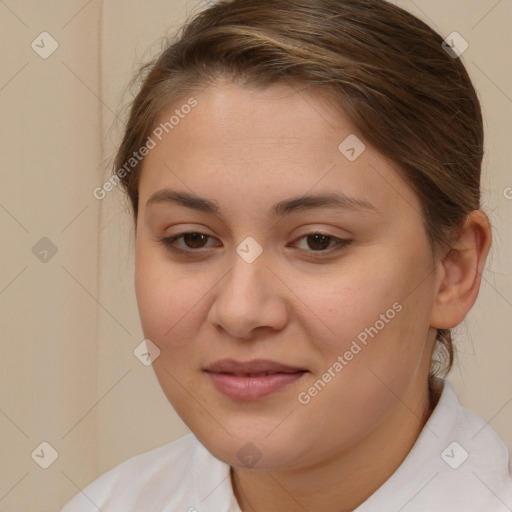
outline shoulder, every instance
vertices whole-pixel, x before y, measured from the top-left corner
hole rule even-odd
[[[356,512],[395,512],[399,510],[410,512],[436,511],[441,512],[510,512],[512,508],[512,481],[509,471],[509,456],[507,448],[495,430],[479,416],[460,405],[453,385],[447,380],[435,379],[439,397],[431,415],[410,452],[395,473],[363,504],[358,508]]]
[[[169,510],[185,510],[192,509],[202,495],[221,482],[230,482],[226,477],[229,473],[229,466],[215,458],[200,444],[192,433],[184,437],[155,449],[130,458],[104,474],[83,489],[63,508],[61,512],[95,512],[99,509],[104,512],[146,510],[167,510],[166,507],[173,506]],[[219,500],[225,499],[221,490],[216,494]]]
[[[430,446],[435,447],[435,463],[429,465],[435,474],[438,481],[431,487],[437,490],[432,499],[441,499],[448,503],[457,503],[461,510],[485,510],[490,512],[511,510],[507,507],[512,506],[512,481],[509,468],[509,453],[505,444],[499,435],[490,424],[473,412],[463,407],[458,400],[454,385],[446,380],[443,387],[443,392],[437,409],[422,434],[431,438]],[[445,510],[439,506],[437,510]]]
[[[503,440],[490,424],[475,413],[457,404],[457,431],[453,442],[444,452],[445,459],[455,453],[455,458],[460,457],[460,461],[455,466],[456,471],[450,471],[452,476],[459,473],[464,481],[460,488],[468,500],[472,499],[474,503],[478,503],[479,498],[484,506],[481,510],[498,511],[508,511],[512,505],[512,485],[510,453]]]

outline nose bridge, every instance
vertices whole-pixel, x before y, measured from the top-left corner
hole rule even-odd
[[[219,284],[218,292],[209,314],[210,321],[222,327],[236,337],[249,337],[251,331],[258,327],[264,327],[281,328],[285,320],[285,309],[280,292],[276,288],[275,284],[269,281],[277,279],[267,268],[268,261],[261,252],[254,260],[254,251],[249,259],[247,255],[254,250],[250,241],[238,245],[231,270],[224,280]]]
[[[247,260],[239,254],[239,250],[244,248],[242,244],[237,249],[237,253],[233,260],[233,264],[232,269],[222,289],[222,299],[229,301],[233,300],[240,310],[257,305],[264,298],[260,295],[266,293],[263,284],[266,280],[265,272],[267,273],[265,257],[260,256],[253,260]]]
[[[263,246],[252,236],[245,236],[235,248],[234,254],[232,256],[232,269],[228,278],[229,285],[232,289],[227,291],[235,295],[239,294],[241,299],[250,300],[251,296],[245,296],[244,290],[251,291],[255,294],[261,291],[257,289],[261,281],[265,279],[266,267],[268,263],[268,252],[263,250]]]

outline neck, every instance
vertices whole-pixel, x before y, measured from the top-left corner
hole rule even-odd
[[[424,391],[416,402],[410,405],[398,400],[396,406],[384,422],[368,436],[346,451],[336,453],[328,460],[307,468],[291,471],[262,471],[231,468],[232,486],[242,512],[267,512],[272,509],[282,512],[302,512],[306,510],[321,510],[325,512],[351,512],[365,501],[396,471],[412,448],[425,424],[430,416],[437,400],[429,395],[429,391],[426,386]]]

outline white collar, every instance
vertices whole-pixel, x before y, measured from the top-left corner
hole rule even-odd
[[[458,401],[453,385],[449,381],[437,378],[434,382],[435,388],[441,393],[438,402],[410,452],[392,476],[367,500],[353,512],[471,512],[512,512],[512,481],[508,469],[509,456],[504,443],[492,427],[473,413],[463,408]],[[194,461],[198,479],[194,495],[204,497],[197,505],[197,510],[214,510],[218,512],[240,512],[231,484],[229,465],[216,459],[203,448],[203,456],[212,460],[204,466],[214,469],[216,477],[213,481],[218,482],[215,488],[205,488],[205,482],[201,478],[201,460]]]

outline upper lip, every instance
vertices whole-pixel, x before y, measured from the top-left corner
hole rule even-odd
[[[302,371],[306,369],[287,365],[277,362],[269,360],[260,359],[243,362],[230,359],[223,359],[215,362],[205,368],[206,371],[216,373],[223,373],[239,375],[258,374],[291,373]]]

